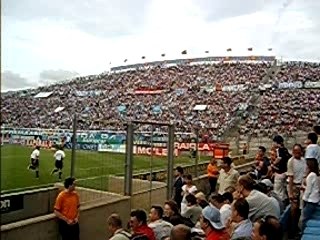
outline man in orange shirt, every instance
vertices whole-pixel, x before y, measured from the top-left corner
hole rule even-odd
[[[213,157],[208,165],[207,170],[208,178],[210,186],[210,194],[215,192],[216,190],[217,180],[219,176],[219,171],[218,169],[216,160]]]
[[[64,184],[65,190],[59,193],[55,203],[54,210],[55,215],[59,218],[58,225],[59,223],[59,232],[63,240],[79,240],[79,225],[78,221],[79,215],[79,208],[80,204],[79,200],[79,196],[75,190],[75,178],[70,177],[66,178]]]

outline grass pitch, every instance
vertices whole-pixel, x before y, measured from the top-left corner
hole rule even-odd
[[[40,149],[40,179],[35,179],[35,173],[26,169],[30,161],[30,155],[33,149],[32,148],[18,145],[5,145],[1,147],[1,193],[7,192],[16,191],[28,188],[34,188],[47,185],[52,184],[58,181],[58,175],[49,175],[54,166],[53,150]],[[82,151],[78,150],[76,153],[75,176],[79,181],[79,185],[98,189],[107,190],[108,182],[107,184],[108,175],[124,175],[125,155],[116,153],[102,153],[90,151]],[[133,167],[135,172],[140,172],[150,171],[151,156],[135,155]],[[152,170],[163,169],[167,167],[167,158],[152,156]],[[63,178],[70,175],[71,157],[71,150],[65,150],[66,154],[66,158],[64,159]],[[192,164],[194,160],[191,159],[187,156],[179,156],[174,159],[176,165]],[[200,161],[206,161],[211,157],[202,157]]]

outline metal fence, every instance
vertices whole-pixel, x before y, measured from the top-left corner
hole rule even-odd
[[[150,207],[151,205],[156,199],[155,193],[157,189],[162,189],[166,191],[166,197],[167,199],[171,198],[172,193],[174,160],[174,125],[167,123],[154,122],[136,121],[132,121],[127,124],[126,160],[124,177],[125,181],[124,191],[125,195],[132,196],[137,193],[145,193],[148,195],[148,199],[140,199],[143,201]],[[167,137],[168,136],[166,144],[161,143],[157,145],[155,141],[155,137],[160,128],[167,128]],[[146,126],[150,127],[150,134],[148,138],[142,139],[145,141],[135,141],[137,138],[137,130],[142,126]],[[156,174],[159,170],[163,170],[165,168],[164,173],[166,176],[166,183],[160,183],[157,179]]]

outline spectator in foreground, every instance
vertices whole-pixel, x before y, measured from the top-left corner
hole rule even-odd
[[[264,216],[269,215],[276,217],[278,216],[278,214],[277,210],[274,205],[273,200],[265,194],[256,190],[254,190],[255,184],[254,180],[248,175],[244,175],[239,178],[237,186],[237,194],[236,198],[240,198],[242,197],[246,199],[249,205],[249,216],[250,220],[254,222],[254,221],[260,217]]]
[[[112,234],[112,237],[108,240],[127,240],[131,239],[131,234],[125,231],[122,226],[122,221],[119,215],[117,214],[111,214],[108,219],[107,221],[108,229]]]
[[[286,205],[288,198],[286,188],[286,179],[287,165],[288,161],[291,156],[288,151],[286,147],[285,149],[284,143],[284,139],[279,135],[278,135],[273,138],[274,146],[276,150],[277,154],[277,157],[274,163],[271,165],[273,169],[274,173],[274,190],[276,193]]]
[[[314,132],[308,134],[307,141],[306,140],[307,145],[305,153],[305,158],[313,158],[317,159],[319,165],[320,161],[320,146],[317,144],[318,140],[318,135]]]
[[[182,216],[191,220],[191,222],[195,225],[199,219],[200,215],[201,215],[202,209],[197,203],[196,197],[194,195],[190,194],[186,196],[187,205],[187,209],[186,211]]]
[[[252,240],[282,240],[283,234],[280,222],[274,217],[272,216],[265,216],[267,217],[263,217],[256,220],[253,225],[253,229],[251,237]]]
[[[182,215],[186,212],[187,208],[187,205],[186,196],[190,194],[195,195],[196,191],[197,191],[197,187],[193,184],[192,179],[192,175],[189,174],[185,176],[185,183],[182,188],[182,194],[183,198],[181,204],[181,215]]]
[[[306,162],[302,155],[303,155],[302,148],[301,144],[295,144],[292,151],[293,156],[289,159],[288,164],[287,170],[288,182],[288,193],[290,204],[291,209],[290,214],[290,224],[288,224],[289,229],[288,236],[289,238],[293,238],[298,232],[298,225],[301,213],[300,208],[300,196],[301,186],[306,169]]]
[[[208,180],[210,185],[210,194],[215,192],[216,190],[217,181],[219,176],[219,171],[217,166],[217,162],[215,158],[212,158],[210,162],[207,167]]]
[[[219,194],[223,194],[228,187],[233,186],[236,184],[239,177],[239,172],[232,167],[232,159],[229,157],[224,157],[222,160],[222,169],[220,172],[220,174],[218,180],[219,188],[218,192]]]
[[[318,161],[314,158],[310,158],[312,159],[306,159],[307,168],[306,172],[307,176],[306,181],[306,185],[302,187],[306,190],[304,190],[303,198],[304,204],[302,216],[302,231],[305,229],[307,221],[312,218],[312,216],[316,209],[320,200],[320,196],[319,194],[320,190],[319,175],[319,168]]]
[[[273,191],[273,184],[270,179],[263,179],[260,183],[261,185],[265,187],[265,192],[262,193],[264,193],[268,196],[276,200],[277,204],[278,202],[277,207],[279,207],[280,216],[282,214],[285,209],[285,206],[283,202],[279,196]]]
[[[268,172],[268,168],[270,164],[270,162],[268,158],[266,156],[266,148],[263,146],[259,146],[258,151],[256,158],[256,171],[257,179],[262,179],[267,177]]]
[[[181,224],[174,226],[171,231],[170,240],[191,240],[191,228],[187,227],[186,225]]]
[[[268,190],[267,186],[263,183],[262,182],[258,182],[256,185],[255,183],[254,190],[256,190],[266,195],[272,200],[273,206],[275,210],[275,212],[278,213],[274,216],[277,217],[279,219],[280,219],[281,213],[280,206],[276,198],[268,196]],[[280,201],[282,202],[281,199]]]
[[[149,219],[150,221],[148,225],[154,232],[156,240],[161,240],[170,236],[170,233],[173,226],[171,223],[167,222],[162,219],[163,215],[163,210],[161,206],[157,206],[155,205],[151,207],[149,215]]]
[[[141,236],[145,236],[149,239],[147,240],[155,240],[155,235],[153,231],[147,224],[147,216],[145,211],[143,210],[137,209],[139,210],[133,210],[130,215],[130,223],[129,221],[130,227],[133,232],[133,237]]]
[[[63,240],[79,240],[79,209],[80,205],[79,196],[75,189],[75,178],[70,177],[65,179],[64,184],[65,190],[59,193],[55,203],[54,209],[54,213],[58,218],[59,232]]]
[[[197,200],[198,205],[203,209],[204,208],[209,205],[208,200],[207,202],[206,197],[204,193],[200,192],[198,192],[195,196]]]
[[[184,224],[184,221],[182,216],[180,215],[177,203],[175,201],[171,200],[167,201],[166,201],[164,205],[164,213],[163,220],[164,220],[170,223],[174,226],[181,224]]]
[[[313,131],[317,134],[318,138],[318,140],[317,144],[320,145],[320,136],[319,138],[320,134],[320,125],[315,126],[313,127]]]
[[[184,184],[183,176],[184,172],[182,167],[181,166],[177,166],[175,172],[176,179],[174,185],[174,194],[173,199],[177,204],[179,209],[181,208],[182,196],[182,188]]]
[[[238,199],[232,204],[232,208],[230,234],[231,240],[241,239],[242,240],[251,240],[252,227],[253,227],[251,222],[248,218],[249,212],[249,206],[248,202],[244,199]]]
[[[218,209],[214,207],[208,206],[202,210],[202,214],[200,217],[200,224],[201,228],[204,232],[206,237],[206,240],[226,240],[230,239],[228,234],[225,229],[225,228],[221,222],[220,217],[220,213]]]
[[[218,209],[219,209],[221,222],[222,222],[223,226],[226,226],[227,223],[229,218],[231,215],[231,206],[229,200],[227,200],[224,196],[228,194],[231,195],[230,193],[225,193],[224,195],[216,194],[211,196],[211,204]],[[231,202],[232,204],[232,201]]]

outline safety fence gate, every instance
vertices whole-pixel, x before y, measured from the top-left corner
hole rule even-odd
[[[172,197],[174,170],[174,130],[175,132],[174,125],[170,123],[145,121],[131,121],[127,123],[126,156],[125,162],[124,187],[124,192],[126,196],[131,196],[131,208],[142,208],[146,209],[150,208],[152,204],[163,204],[166,199],[170,199]]]

